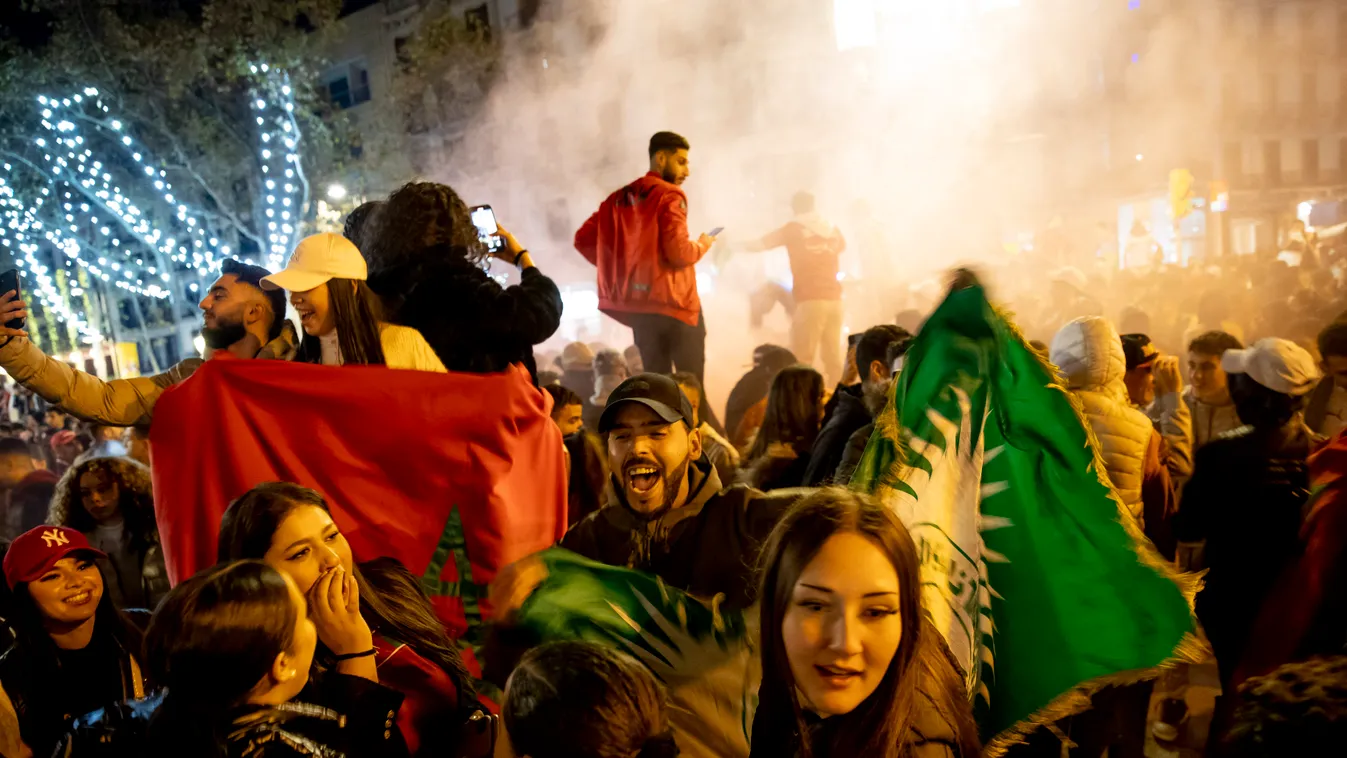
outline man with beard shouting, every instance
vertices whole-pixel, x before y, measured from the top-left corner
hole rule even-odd
[[[26,331],[1,326],[12,319],[27,318],[26,304],[13,291],[0,295],[0,366],[18,383],[74,415],[108,426],[147,426],[151,421],[155,404],[165,389],[188,378],[204,362],[199,358],[187,358],[160,375],[105,381],[43,354],[28,338]],[[237,358],[291,358],[298,343],[293,326],[285,318],[284,292],[261,290],[260,281],[271,272],[233,259],[224,260],[221,275],[198,306],[203,312],[202,334],[207,346],[207,358],[214,352],[226,352]]]
[[[664,583],[705,599],[723,597],[724,608],[742,610],[756,603],[754,572],[761,545],[797,495],[788,489],[768,495],[740,485],[723,490],[718,474],[702,453],[702,440],[689,402],[671,377],[647,373],[628,378],[611,394],[599,424],[599,432],[609,434],[608,450],[611,472],[608,505],[577,523],[562,539],[561,546],[600,563],[636,569],[659,577]],[[747,756],[748,744],[740,721],[744,686],[756,691],[757,664],[745,653],[743,657],[701,677],[696,683],[669,682],[675,732],[684,756]],[[491,585],[490,600],[499,635],[531,594],[547,577],[542,561],[531,556],[502,570]],[[528,644],[517,637],[507,644]]]

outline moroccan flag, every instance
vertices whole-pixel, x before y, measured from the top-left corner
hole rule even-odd
[[[1158,674],[1156,667],[1169,660],[1195,660],[1202,652],[1190,610],[1197,580],[1176,575],[1150,545],[1111,488],[1077,404],[1009,322],[991,308],[979,286],[952,292],[926,323],[910,349],[890,403],[881,415],[851,486],[878,494],[907,524],[919,548],[926,605],[967,672],[967,682],[989,755],[997,755],[1036,728],[1084,708],[1090,693],[1104,685],[1137,681]]]
[[[191,378],[167,391],[157,403],[150,437],[157,518],[170,577],[175,583],[214,563],[219,523],[227,504],[260,482],[293,481],[323,493],[358,562],[388,555],[401,561],[421,581],[453,637],[476,643],[488,584],[500,567],[556,543],[567,524],[561,435],[549,418],[550,396],[531,385],[528,374],[518,366],[498,375],[446,374],[371,367],[328,367],[275,361],[216,358],[206,362]]]

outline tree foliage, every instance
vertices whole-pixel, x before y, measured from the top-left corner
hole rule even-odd
[[[29,152],[36,119],[34,98],[39,94],[60,95],[95,86],[131,135],[163,163],[180,198],[205,212],[211,225],[238,238],[234,249],[266,248],[257,199],[262,195],[257,136],[249,104],[250,66],[261,61],[288,73],[294,89],[306,172],[324,174],[341,161],[343,136],[341,119],[331,118],[326,96],[313,87],[325,33],[340,11],[340,0],[175,0],[148,2],[128,0],[28,0],[27,8],[50,24],[50,38],[29,49],[12,40],[0,42],[0,149],[21,156]]]

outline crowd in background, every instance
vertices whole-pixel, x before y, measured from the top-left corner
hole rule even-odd
[[[168,588],[144,434],[160,395],[202,365],[191,359],[156,377],[104,381],[42,354],[20,329],[0,328],[0,365],[14,379],[0,423],[5,546],[0,669],[0,755],[492,755],[499,734],[522,756],[892,756],[972,758],[981,749],[964,680],[939,633],[922,616],[917,547],[897,516],[867,496],[846,490],[882,412],[935,300],[916,294],[894,305],[895,318],[833,341],[811,326],[806,357],[778,345],[760,345],[723,408],[713,408],[698,370],[647,373],[643,349],[570,344],[558,356],[533,356],[561,320],[560,292],[508,230],[488,253],[456,192],[444,185],[416,182],[352,213],[343,233],[306,237],[279,273],[231,260],[200,304],[207,349],[241,358],[489,373],[522,363],[548,394],[566,453],[569,530],[560,545],[601,563],[647,571],[675,588],[761,614],[754,647],[763,671],[750,731],[712,706],[681,703],[634,658],[587,642],[516,646],[512,617],[540,580],[531,559],[503,568],[490,589],[494,645],[483,676],[504,690],[503,704],[486,699],[414,575],[387,556],[354,556],[323,494],[292,483],[263,483],[232,501],[221,523],[217,565]],[[991,271],[986,282],[1077,401],[1118,497],[1159,550],[1182,570],[1209,570],[1196,609],[1215,652],[1226,699],[1212,731],[1212,755],[1300,755],[1300,744],[1343,744],[1346,542],[1338,529],[1339,500],[1311,500],[1312,484],[1347,476],[1341,431],[1347,423],[1347,325],[1333,317],[1347,308],[1338,260],[1305,255],[1297,266],[1258,256],[1094,280],[1070,268],[1036,279],[1023,270]],[[1077,755],[1137,755],[1151,698],[1147,688],[1138,699],[1102,699],[1069,730]],[[1180,681],[1170,681],[1156,736],[1174,738],[1184,722]],[[1059,731],[1043,729],[1017,755],[1061,755]],[[519,284],[503,288],[485,270],[488,257],[519,268]],[[18,293],[2,294],[0,324],[27,314]],[[828,232],[799,196],[796,215]],[[804,315],[814,326],[834,319],[822,306]],[[843,242],[829,231],[824,253],[835,257]]]

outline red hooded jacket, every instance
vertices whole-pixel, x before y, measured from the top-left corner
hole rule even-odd
[[[688,237],[686,195],[679,187],[651,172],[611,194],[575,234],[575,248],[598,270],[598,294],[600,311],[626,324],[625,313],[652,313],[673,317],[693,326],[698,323],[701,307],[696,284],[695,265],[707,251]]]

